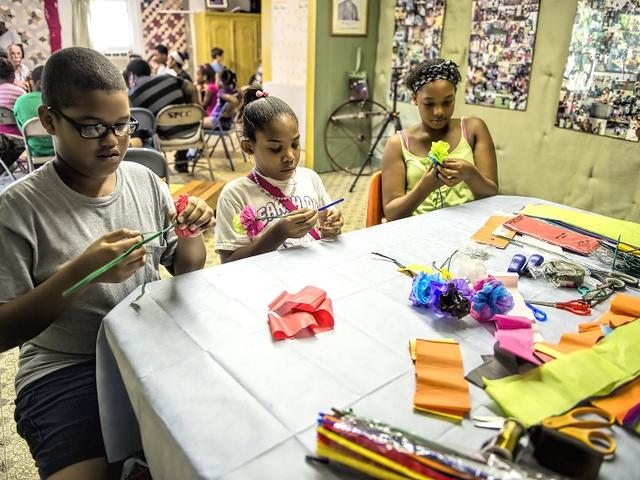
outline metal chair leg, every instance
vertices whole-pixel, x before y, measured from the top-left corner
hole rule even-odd
[[[219,137],[222,141],[223,146],[225,153],[226,156],[229,161],[231,168],[232,171],[235,171],[235,167],[230,153],[224,138],[224,136]]]

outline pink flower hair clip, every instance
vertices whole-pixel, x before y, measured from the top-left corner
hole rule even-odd
[[[256,93],[256,97],[259,98],[265,98],[269,96],[269,93],[265,90],[258,90]]]

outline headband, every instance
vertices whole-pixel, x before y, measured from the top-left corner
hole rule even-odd
[[[450,60],[445,60],[440,63],[428,66],[419,78],[415,81],[411,87],[414,94],[425,85],[436,80],[448,80],[456,86],[460,81],[460,75],[457,64]]]
[[[184,64],[185,60],[182,55],[178,52],[176,51],[169,52],[172,59],[181,66]]]

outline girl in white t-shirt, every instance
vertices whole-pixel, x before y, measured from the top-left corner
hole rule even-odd
[[[260,89],[252,86],[244,91],[241,104],[242,134],[241,149],[255,157],[255,168],[249,175],[235,180],[225,185],[217,203],[216,250],[224,263],[279,249],[306,244],[321,238],[335,237],[341,233],[343,222],[341,211],[334,207],[318,212],[319,208],[332,202],[319,176],[312,170],[298,166],[300,155],[300,137],[296,115],[288,104]]]

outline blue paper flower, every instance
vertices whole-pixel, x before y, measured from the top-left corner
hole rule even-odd
[[[432,282],[438,282],[440,279],[439,274],[428,274],[424,272],[419,272],[413,279],[412,289],[409,298],[414,306],[423,306],[427,307],[429,304],[429,296]]]
[[[502,283],[490,276],[486,279],[478,282],[474,285],[476,292],[472,299],[472,309],[471,314],[477,321],[488,321],[496,314],[502,314],[506,313],[512,309],[514,305],[512,296]]]

